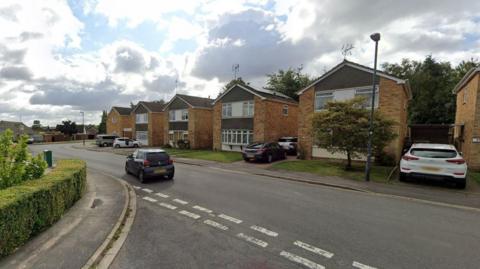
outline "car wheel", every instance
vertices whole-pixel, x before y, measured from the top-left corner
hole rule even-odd
[[[399,175],[399,181],[403,181],[402,182],[406,181],[407,175],[404,173],[400,172]]]
[[[138,144],[134,144],[133,146],[134,148],[138,148],[140,146]]]
[[[244,158],[245,163],[246,162],[250,162],[251,161],[247,158]]]
[[[121,145],[117,144],[116,143],[115,148],[120,148],[120,146]]]
[[[142,171],[140,171],[138,175],[138,180],[139,178],[140,183],[145,183],[144,172]]]
[[[456,187],[460,189],[465,189],[466,187],[466,179],[462,179],[464,180],[461,182],[456,183]]]
[[[172,174],[168,174],[167,177],[168,180],[172,180],[174,177],[174,173],[170,173]]]
[[[267,162],[270,163],[273,161],[273,158],[271,154],[270,153],[267,157]]]
[[[125,166],[125,172],[128,176],[130,173],[126,165]]]

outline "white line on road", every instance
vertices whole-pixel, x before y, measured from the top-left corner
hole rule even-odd
[[[154,195],[156,195],[163,198],[167,198],[170,196],[162,193],[157,193]]]
[[[189,203],[183,200],[178,199],[174,199],[173,201],[180,204],[185,205]]]
[[[238,237],[245,240],[249,242],[257,245],[264,248],[269,245],[268,244],[268,243],[264,241],[258,239],[251,236],[246,235],[242,233],[237,234],[237,238]]]
[[[286,258],[291,261],[301,264],[311,269],[325,269],[325,267],[319,264],[313,262],[307,259],[296,255],[285,251],[281,251],[280,255]]]
[[[137,186],[133,186],[133,188],[139,190],[137,189],[141,189],[141,187]]]
[[[278,235],[278,233],[259,226],[254,225],[250,227],[251,229],[262,233],[272,237],[277,237]]]
[[[209,209],[196,205],[192,207],[194,208],[194,209],[205,212],[211,214],[213,211]]]
[[[233,222],[237,224],[239,224],[243,222],[242,220],[235,218],[232,217],[224,214],[221,214],[217,216],[219,217],[229,221]]]
[[[196,219],[200,218],[201,216],[187,211],[183,210],[178,212],[181,214],[187,216],[191,218]]]
[[[148,193],[152,193],[154,191],[152,190],[147,188],[143,188],[142,190]]]
[[[295,241],[294,244],[295,245],[304,249],[312,252],[323,256],[327,258],[330,258],[334,256],[334,254],[332,253],[319,248],[308,244],[300,241]]]
[[[177,207],[170,204],[161,202],[162,203],[159,203],[160,206],[173,210],[177,209]]]
[[[225,230],[224,231],[229,229],[228,227],[214,221],[208,219],[204,221],[204,223],[210,226],[217,228],[221,230]]]
[[[358,262],[354,261],[352,265],[354,267],[361,269],[377,269],[374,267],[372,267]]]
[[[149,201],[149,202],[153,202],[153,203],[157,202],[157,200],[150,197],[146,197],[148,196],[144,197],[143,198],[143,199]]]

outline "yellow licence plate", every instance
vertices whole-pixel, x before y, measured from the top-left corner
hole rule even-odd
[[[427,171],[436,172],[440,170],[440,168],[434,167],[430,167],[426,166],[428,167],[422,167],[423,170]]]
[[[163,168],[158,168],[154,170],[154,173],[157,174],[165,173],[166,170]]]

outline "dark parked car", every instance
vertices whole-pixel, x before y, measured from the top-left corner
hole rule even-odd
[[[269,143],[255,143],[248,145],[242,153],[243,157],[245,161],[262,161],[271,162],[277,160],[282,160],[286,158],[286,154],[284,149],[276,142]]]
[[[132,154],[128,156],[126,161],[125,168],[125,173],[137,176],[140,182],[144,183],[147,178],[161,177],[165,177],[169,179],[173,179],[175,170],[173,164],[173,160],[171,160],[169,155],[163,150],[159,149],[139,149]]]

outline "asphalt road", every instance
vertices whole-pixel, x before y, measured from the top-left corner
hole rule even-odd
[[[112,268],[362,268],[479,268],[480,260],[480,212],[429,204],[398,198],[270,179],[258,176],[205,167],[176,164],[176,175],[173,181],[162,180],[141,184],[133,177],[124,174],[124,157],[108,153],[73,149],[69,144],[31,146],[32,151],[38,152],[46,148],[52,149],[56,158],[80,158],[87,161],[88,167],[124,179],[136,187],[138,196],[137,213],[134,224],[125,244],[113,264]]]

